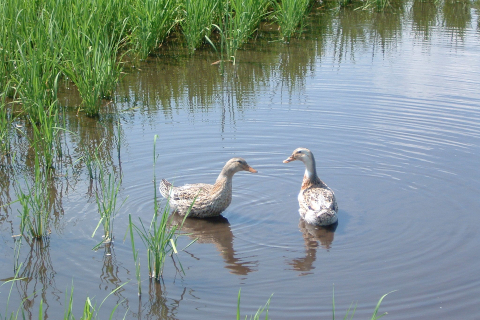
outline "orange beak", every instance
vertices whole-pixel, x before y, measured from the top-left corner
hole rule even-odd
[[[248,167],[248,169],[247,170],[252,173],[256,173],[259,172],[251,167]]]
[[[296,159],[292,156],[294,155],[291,156],[282,162],[284,163],[288,163],[295,160]]]

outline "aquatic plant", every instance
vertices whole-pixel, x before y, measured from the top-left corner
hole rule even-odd
[[[182,226],[183,222],[179,225],[174,225],[169,223],[169,217],[170,213],[168,200],[162,211],[158,203],[156,178],[155,171],[155,165],[158,155],[156,154],[155,147],[157,137],[155,134],[153,151],[154,161],[154,176],[153,180],[154,198],[154,212],[148,230],[139,216],[139,225],[133,224],[129,215],[129,230],[135,230],[140,237],[148,253],[147,257],[149,273],[150,278],[159,281],[162,275],[166,257],[178,253],[176,243],[177,241],[176,230]],[[132,240],[132,248],[136,265],[139,265],[136,254],[134,242]],[[139,269],[137,269],[137,281],[139,281]],[[131,238],[133,238],[133,232],[131,231]],[[195,241],[194,239],[187,247]],[[140,288],[139,294],[142,292]],[[183,267],[180,271],[183,272]]]
[[[371,320],[376,320],[381,318],[387,314],[386,312],[380,315],[377,315],[381,304],[383,300],[386,296],[395,291],[392,291],[388,293],[383,295],[379,300],[376,306],[372,315]],[[344,319],[345,320],[349,318],[352,319],[355,313],[356,308],[356,304],[353,310],[352,309],[353,302],[347,310]],[[335,302],[334,291],[333,289],[332,302],[332,311],[333,319],[335,320]]]
[[[377,11],[383,11],[387,8],[386,7],[390,5],[390,0],[364,0],[364,4],[360,7],[364,10],[373,9]]]
[[[88,297],[86,298],[82,312],[82,315],[80,319],[85,320],[99,319],[98,313],[101,308],[103,304],[110,296],[114,294],[123,287],[127,283],[124,283],[113,290],[104,298],[97,308],[96,303],[92,303],[92,300]],[[72,284],[69,294],[67,290],[65,297],[65,309],[63,319],[66,320],[74,320],[76,319],[73,314],[73,297],[74,287],[72,282]],[[119,305],[120,304],[116,304],[110,314],[109,319],[112,319],[115,312]],[[43,315],[43,313],[39,311],[39,315]],[[125,319],[126,315],[122,318]]]
[[[110,98],[118,82],[122,68],[122,64],[117,62],[117,54],[123,41],[123,34],[126,23],[126,19],[113,27],[103,21],[105,12],[94,6],[87,10],[82,6],[74,6],[69,13],[67,39],[64,50],[65,59],[62,63],[62,70],[75,84],[82,99],[81,109],[85,110],[86,116],[95,117],[99,115],[101,103],[101,98]]]
[[[221,15],[219,23],[213,25],[218,31],[220,35],[220,51],[223,56],[221,60],[230,60],[235,62],[236,52],[256,30],[262,18],[266,15],[270,2],[269,0],[229,0],[231,1],[220,2],[220,9]],[[210,44],[217,50],[211,39],[206,37]]]
[[[49,223],[51,210],[48,204],[49,198],[45,186],[45,182],[47,178],[48,171],[41,170],[40,161],[38,155],[35,155],[33,181],[29,182],[25,174],[24,177],[26,191],[23,190],[18,181],[14,186],[16,195],[21,206],[19,210],[20,216],[20,232],[23,236],[35,239],[40,239],[49,235],[50,234]]]
[[[117,199],[121,184],[121,177],[117,179],[114,173],[103,169],[100,163],[96,163],[99,170],[99,190],[97,190],[95,196],[100,219],[92,235],[92,238],[101,224],[104,232],[103,237],[103,241],[96,245],[93,249],[95,250],[104,243],[108,244],[112,242],[114,237],[113,232],[114,221],[118,210],[117,207]],[[126,200],[120,205],[120,208]]]
[[[0,94],[0,158],[10,153],[11,147],[11,142],[10,140],[12,120],[11,119],[11,114],[7,110],[7,105],[5,99],[6,93],[5,91]]]
[[[256,315],[250,316],[250,320],[259,320],[264,311],[265,311],[265,320],[268,320],[268,314],[270,301],[273,294],[272,294],[263,307],[259,307],[259,308],[255,314]],[[237,300],[237,308],[236,319],[239,320],[240,320],[240,303],[241,293],[241,289],[239,289]],[[247,316],[244,318],[247,319]]]
[[[273,1],[275,11],[274,14],[274,19],[278,24],[281,35],[284,40],[288,41],[296,31],[299,26],[302,31],[304,20],[311,6],[312,0],[283,0],[281,1]]]
[[[131,18],[129,22],[131,32],[130,39],[133,51],[137,53],[141,59],[146,59],[150,53],[158,47],[158,45],[164,41],[176,23],[178,8],[178,2],[174,0],[131,0],[128,6],[128,13]]]
[[[180,25],[187,44],[188,49],[192,53],[198,48],[204,39],[204,38],[209,36],[216,12],[218,6],[221,1],[217,0],[185,0],[182,18]]]

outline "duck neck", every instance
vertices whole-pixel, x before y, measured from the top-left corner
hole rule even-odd
[[[302,185],[302,190],[310,187],[313,185],[317,185],[322,184],[322,183],[317,174],[314,156],[312,154],[311,157],[305,159],[304,162],[306,168]]]

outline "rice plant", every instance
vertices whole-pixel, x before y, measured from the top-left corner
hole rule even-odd
[[[40,239],[49,235],[50,231],[49,225],[51,209],[49,205],[49,199],[45,185],[45,181],[47,178],[47,171],[42,171],[40,164],[39,157],[35,154],[34,167],[34,173],[33,182],[29,182],[25,177],[25,185],[26,191],[24,191],[18,182],[14,186],[16,194],[21,207],[19,210],[20,224],[20,232],[23,236],[32,238],[33,239]]]
[[[275,11],[274,16],[277,23],[278,23],[281,35],[284,40],[287,41],[291,38],[296,31],[300,25],[300,31],[303,27],[303,23],[306,16],[311,6],[312,2],[311,0],[283,0],[273,2]]]
[[[123,287],[127,283],[124,283],[110,292],[102,301],[98,307],[96,305],[89,297],[86,298],[80,319],[85,320],[99,319],[98,313],[100,309],[103,304],[110,296],[114,294]],[[73,298],[74,288],[73,283],[70,292],[71,293],[66,292],[65,297],[65,309],[63,319],[66,320],[74,320],[76,319],[73,313]],[[117,304],[113,309],[110,314],[109,319],[112,319],[117,308],[118,308],[119,304]],[[123,318],[124,319],[126,318],[126,314]],[[40,315],[43,313],[39,313]]]
[[[116,180],[114,172],[106,171],[102,168],[100,163],[96,163],[99,169],[99,189],[96,193],[96,201],[100,219],[92,235],[92,238],[100,226],[103,225],[103,241],[101,242],[92,249],[97,250],[103,243],[108,244],[112,242],[114,237],[113,233],[114,221],[118,210],[117,207],[117,199],[121,184],[121,177]],[[120,208],[126,200],[120,205]]]
[[[5,91],[2,93],[0,93],[0,159],[4,156],[9,154],[11,149],[11,140],[10,142],[12,120],[11,117],[11,113],[9,113],[7,109],[7,105],[5,99],[6,93]]]
[[[158,203],[156,177],[154,173],[153,183],[154,195],[154,211],[152,219],[147,229],[140,217],[138,226],[131,222],[131,217],[129,217],[130,224],[129,228],[135,231],[140,237],[147,251],[147,257],[149,273],[150,278],[158,281],[161,279],[165,262],[167,256],[178,253],[176,243],[177,239],[176,234],[177,228],[182,226],[174,225],[169,224],[169,210],[168,201],[162,211]],[[154,171],[155,173],[155,165],[157,157],[155,147],[157,136],[155,135],[153,152],[154,158]],[[132,248],[135,259],[136,252],[134,243],[132,241]],[[137,280],[139,280],[139,269],[137,269]],[[134,236],[132,231],[131,237]],[[189,245],[194,242],[193,240]]]
[[[251,36],[257,28],[262,18],[264,18],[271,1],[267,0],[231,0],[231,1],[220,2],[220,11],[222,14],[218,25],[213,25],[220,32],[220,44],[221,52],[223,56],[222,60],[229,60],[235,62],[236,52]],[[207,39],[211,45],[216,49],[212,41],[208,37]]]
[[[373,9],[377,11],[381,11],[385,10],[386,7],[390,5],[390,0],[364,0],[364,4],[360,7],[364,10],[366,10]]]
[[[140,59],[146,59],[150,53],[154,51],[165,39],[175,25],[178,12],[178,3],[174,0],[132,0],[129,4],[128,9],[128,13],[131,18],[129,22],[131,31],[130,39],[134,52],[138,53]]]
[[[211,27],[215,17],[217,8],[219,4],[220,0],[185,0],[183,11],[183,18],[180,23],[181,28],[187,44],[188,49],[192,53],[200,46],[204,39],[210,35]]]
[[[265,310],[265,320],[268,320],[268,314],[270,301],[273,294],[272,295],[269,299],[268,299],[266,303],[263,307],[259,307],[259,308],[255,314],[256,315],[250,316],[250,320],[259,320]],[[239,289],[237,301],[237,310],[236,319],[239,320],[240,320],[240,303],[241,293],[241,289]],[[247,319],[247,316],[244,318]]]
[[[377,320],[388,314],[386,312],[380,315],[378,315],[378,311],[383,300],[386,296],[395,291],[392,291],[388,293],[383,295],[379,300],[376,306],[372,315],[371,320]],[[353,304],[348,308],[344,317],[344,320],[348,319],[348,318],[352,319],[355,313],[356,308],[356,304],[352,311],[352,306]],[[335,320],[335,302],[334,291],[333,289],[332,304],[332,310],[333,320]]]
[[[117,62],[117,54],[121,44],[126,21],[121,22],[121,26],[112,27],[104,23],[103,11],[93,5],[90,11],[80,6],[74,6],[70,12],[68,22],[71,25],[66,28],[69,32],[64,50],[65,59],[62,63],[62,71],[73,81],[77,88],[82,99],[82,103],[81,107],[85,112],[87,116],[94,117],[99,115],[102,98],[107,98],[111,97],[114,91],[122,69],[122,65]]]

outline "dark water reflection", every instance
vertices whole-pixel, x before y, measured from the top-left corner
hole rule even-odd
[[[149,319],[169,319],[228,318],[235,314],[238,290],[242,287],[241,314],[253,314],[274,292],[269,313],[274,319],[306,319],[331,317],[331,287],[335,284],[337,310],[347,310],[352,301],[359,301],[355,316],[368,318],[381,295],[396,289],[381,305],[395,319],[433,319],[471,318],[480,312],[478,304],[479,214],[480,97],[478,89],[480,64],[478,3],[463,1],[413,1],[405,5],[396,4],[385,13],[335,8],[330,2],[312,12],[303,35],[287,44],[278,41],[275,26],[263,24],[257,39],[238,52],[236,65],[212,65],[219,57],[209,48],[199,49],[192,57],[179,45],[165,45],[154,58],[134,66],[129,65],[112,102],[106,102],[100,119],[89,119],[77,114],[78,94],[66,82],[61,95],[61,123],[67,130],[61,132],[53,173],[45,181],[51,218],[52,237],[39,242],[23,243],[18,260],[24,280],[15,283],[10,305],[19,306],[23,298],[28,318],[36,318],[41,298],[48,317],[54,319],[63,317],[65,295],[74,286],[74,309],[79,315],[87,296],[100,302],[113,290],[125,284],[106,300],[98,314],[105,319],[118,303],[116,318]],[[156,175],[178,183],[213,182],[225,161],[234,156],[242,156],[259,171],[258,175],[235,175],[233,201],[222,217],[212,220],[186,219],[178,245],[181,249],[194,239],[198,240],[179,255],[184,274],[168,259],[163,281],[158,284],[147,279],[146,258],[139,238],[136,242],[142,259],[142,296],[138,298],[130,240],[123,241],[129,215],[149,222],[153,212],[153,137],[158,134]],[[19,227],[15,188],[32,182],[35,151],[27,146],[32,129],[17,119],[10,140],[16,155],[0,156],[0,224],[2,247],[0,251],[0,279],[10,279],[14,274],[15,240]],[[314,150],[320,176],[334,189],[340,206],[338,226],[317,228],[299,222],[297,196],[304,168],[283,166],[282,161],[299,145]],[[88,163],[88,157],[123,181],[119,201],[126,200],[115,221],[114,245],[91,250],[101,239],[98,233],[91,238],[98,221],[95,193],[99,189],[98,168]],[[179,223],[180,217],[172,215],[173,222]]]

